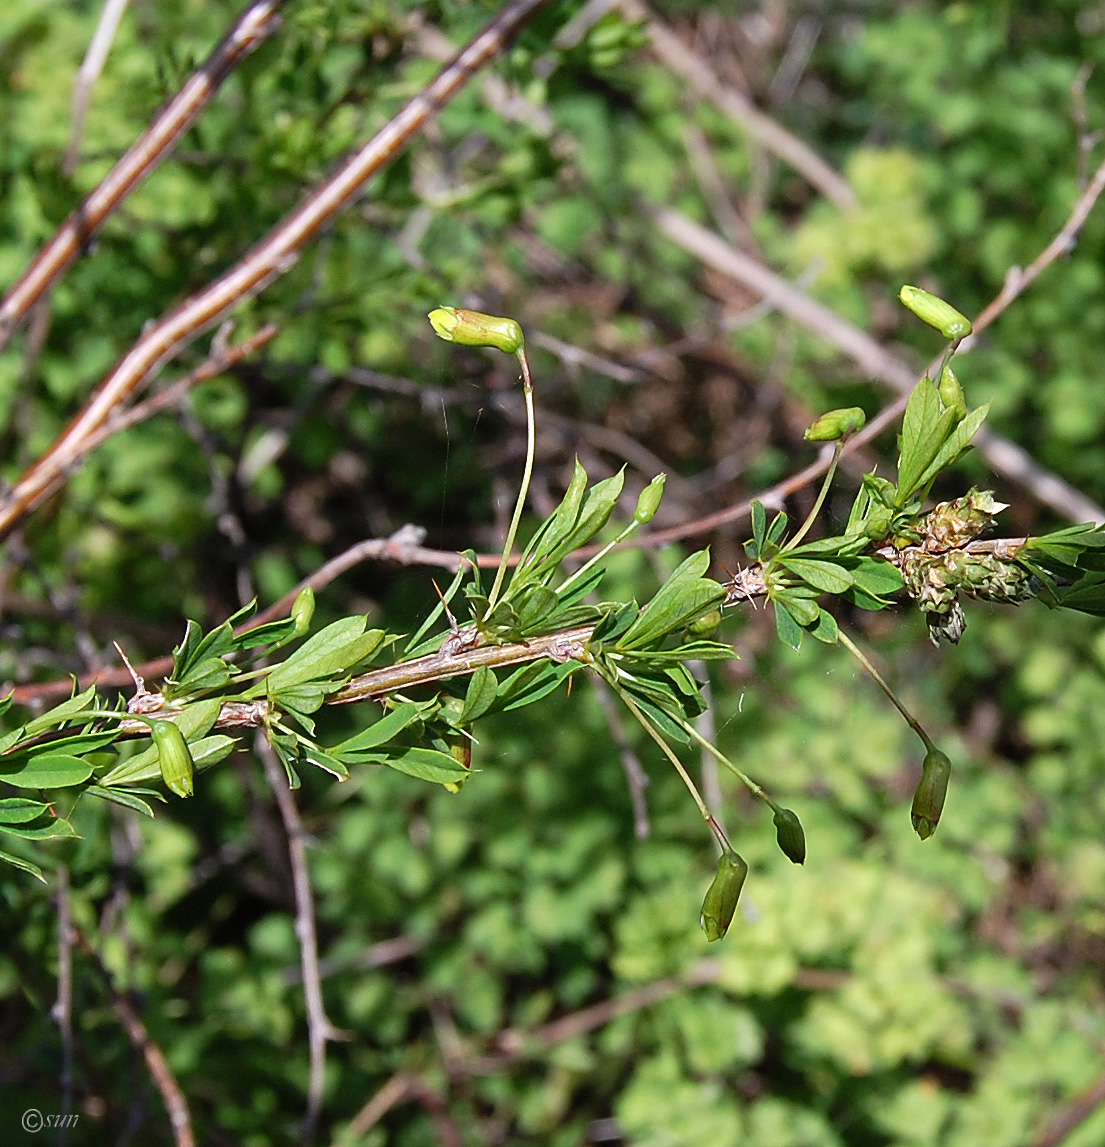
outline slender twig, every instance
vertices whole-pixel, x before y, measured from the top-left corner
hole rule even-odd
[[[1044,1133],[1036,1143],[1034,1147],[1058,1147],[1083,1123],[1101,1107],[1105,1104],[1105,1075],[1096,1081],[1066,1110],[1060,1113],[1050,1124]]]
[[[114,1010],[136,1050],[142,1055],[155,1086],[161,1095],[170,1119],[176,1147],[195,1147],[195,1139],[187,1100],[161,1049],[153,1040],[143,1022],[125,995],[115,987],[113,976],[104,964],[95,948],[80,927],[74,924],[73,929],[77,944],[91,960],[106,983]]]
[[[278,29],[279,11],[288,0],[257,0],[249,5],[217,47],[106,176],[35,257],[31,264],[0,303],[0,351],[4,348],[27,315],[73,263],[106,220],[169,154],[235,68]]]
[[[668,238],[709,265],[771,300],[780,312],[845,353],[872,378],[886,383],[904,394],[915,386],[916,372],[876,340],[762,264],[680,213],[666,208],[654,214],[659,228]],[[983,426],[973,442],[995,471],[1020,484],[1036,499],[1071,520],[1105,522],[1105,509],[1036,463],[1018,446]],[[1033,264],[1013,282],[1009,275],[1001,293],[985,308],[974,325],[976,334],[996,319],[1034,278],[1062,254],[1070,250],[1090,210],[1105,189],[1105,164],[1101,165],[1090,186],[1080,198],[1066,224]]]
[[[334,1140],[333,1147],[341,1147],[358,1142],[393,1108],[405,1102],[412,1096],[415,1084],[413,1076],[402,1071],[392,1076],[364,1105],[350,1122]]]
[[[631,20],[645,20],[652,47],[659,59],[669,68],[680,75],[702,97],[709,100],[748,132],[764,149],[783,161],[800,174],[832,203],[841,208],[852,208],[858,201],[850,184],[803,141],[788,131],[733,88],[724,84],[705,58],[686,46],[676,34],[659,20],[641,0],[620,0],[620,8]]]
[[[843,445],[842,441],[837,441],[833,449],[831,461],[814,504],[806,518],[796,533],[783,547],[784,552],[790,551],[796,548],[804,538],[814,523],[824,503],[834,476],[841,456]]]
[[[62,167],[63,173],[68,176],[72,175],[78,163],[85,122],[93,88],[102,71],[121,20],[129,0],[106,0],[88,49],[77,76],[72,97],[70,137]]]
[[[62,1094],[62,1120],[59,1126],[57,1140],[59,1147],[63,1147],[68,1121],[65,1117],[72,1111],[73,1093],[74,1042],[72,1020],[73,948],[74,938],[68,864],[62,863],[57,868],[57,913],[58,985],[56,1001],[50,1015],[58,1025],[62,1050],[61,1090]]]
[[[8,497],[0,503],[0,537],[7,536],[16,524],[64,483],[72,458],[87,438],[155,372],[195,338],[289,270],[304,248],[340,210],[362,191],[366,182],[383,168],[461,90],[479,69],[502,52],[514,34],[550,0],[512,0],[419,94],[407,103],[374,137],[344,163],[331,178],[312,192],[228,272],[161,318],[146,331],[102,383],[53,446],[22,477]]]
[[[311,887],[306,845],[307,835],[285,772],[267,739],[260,732],[255,740],[255,748],[264,765],[267,780],[274,794],[288,840],[288,851],[292,874],[295,902],[295,931],[300,950],[302,977],[307,1015],[310,1066],[307,1111],[302,1131],[303,1142],[308,1145],[313,1141],[321,1109],[325,1072],[326,1042],[345,1037],[326,1016],[321,984],[313,892]]]

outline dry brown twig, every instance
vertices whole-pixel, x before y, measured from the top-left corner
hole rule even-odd
[[[513,0],[361,149],[351,155],[327,181],[313,191],[230,270],[154,323],[115,367],[52,447],[25,473],[8,496],[0,502],[0,538],[5,537],[29,513],[63,484],[85,440],[102,428],[113,411],[123,405],[137,389],[187,344],[294,266],[300,252],[337,213],[361,192],[366,182],[381,170],[468,82],[477,71],[501,53],[516,32],[550,0]]]
[[[288,0],[256,0],[248,6],[224,38],[169,103],[157,114],[152,123],[45,245],[0,303],[0,350],[4,349],[35,305],[42,300],[83,251],[90,240],[133,191],[163,162],[236,67],[278,29],[279,11]]]
[[[78,163],[85,121],[91,98],[92,90],[102,71],[129,0],[105,0],[101,15],[76,79],[72,98],[70,138],[62,165],[63,174],[71,177]]]

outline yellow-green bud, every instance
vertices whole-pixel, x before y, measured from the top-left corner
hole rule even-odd
[[[951,764],[946,754],[935,748],[928,751],[924,761],[922,777],[914,794],[911,811],[912,826],[922,840],[928,839],[937,827],[944,804],[951,772]]]
[[[633,516],[634,521],[640,525],[646,524],[652,520],[661,502],[667,474],[661,473],[654,478],[642,491],[638,499]]]
[[[701,910],[700,924],[710,942],[720,940],[726,933],[731,923],[748,871],[747,863],[735,852],[728,850],[719,858],[717,874],[706,893]]]
[[[950,365],[945,365],[941,373],[939,384],[939,392],[942,404],[947,409],[954,410],[960,418],[966,416],[966,405],[964,393]]]
[[[687,633],[694,638],[708,638],[716,631],[722,621],[722,614],[720,610],[715,608],[690,623],[687,627]]]
[[[806,853],[806,843],[803,828],[797,815],[791,809],[779,807],[775,811],[773,822],[777,832],[777,842],[780,849],[788,859],[797,864],[804,864]]]
[[[175,722],[156,718],[150,722],[151,736],[158,753],[160,771],[166,786],[176,795],[183,798],[193,796],[193,758],[183,734]]]
[[[428,317],[435,332],[443,340],[467,346],[491,347],[512,355],[521,350],[524,344],[524,338],[521,326],[513,319],[489,315],[474,311],[449,307],[440,307],[429,313]]]
[[[835,409],[821,416],[804,431],[804,439],[808,441],[836,441],[862,428],[866,420],[863,410],[857,407]]]
[[[291,609],[290,616],[295,623],[294,635],[298,637],[304,635],[309,628],[315,607],[315,595],[312,587],[306,586],[297,596]]]
[[[921,320],[939,331],[947,339],[960,339],[970,334],[973,328],[969,320],[944,300],[920,288],[906,285],[902,287],[899,296],[902,303]]]

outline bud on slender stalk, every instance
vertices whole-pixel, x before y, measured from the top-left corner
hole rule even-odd
[[[923,840],[928,839],[937,827],[944,804],[951,772],[951,765],[948,756],[936,748],[929,750],[924,761],[922,778],[914,794],[911,811],[912,824],[918,836]]]
[[[193,780],[193,758],[183,734],[175,723],[168,720],[157,719],[150,722],[151,736],[158,753],[160,771],[166,786],[176,795],[183,798],[192,796],[194,791]]]
[[[835,441],[862,428],[866,420],[863,410],[857,407],[835,409],[819,417],[804,433],[804,440],[809,441]]]
[[[315,595],[312,587],[306,586],[297,596],[293,604],[290,615],[295,624],[294,635],[298,637],[304,635],[309,628],[315,607]]]
[[[524,344],[522,328],[515,320],[474,311],[449,307],[440,307],[429,313],[428,317],[435,332],[443,340],[461,345],[479,347],[491,347],[507,353],[514,354],[521,350]]]
[[[718,871],[705,896],[701,910],[700,924],[710,942],[720,940],[726,933],[732,920],[748,871],[747,863],[735,852],[727,849],[718,860]]]
[[[773,821],[777,834],[777,843],[780,849],[788,859],[797,864],[804,864],[806,853],[806,843],[803,829],[799,819],[793,811],[787,808],[780,807],[775,810]]]
[[[642,491],[638,499],[633,518],[638,525],[644,525],[652,520],[661,502],[667,474],[661,473],[654,478]]]
[[[902,303],[920,319],[937,330],[946,338],[950,340],[963,338],[971,333],[972,326],[969,320],[944,300],[920,288],[906,285],[902,287],[899,296]]]

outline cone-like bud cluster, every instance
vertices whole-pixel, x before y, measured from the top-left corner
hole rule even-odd
[[[1007,504],[997,502],[990,491],[981,491],[973,487],[968,493],[955,500],[938,504],[925,518],[920,527],[921,547],[929,552],[940,552],[963,546],[982,535],[990,526],[994,517],[1003,510],[1007,508]]]
[[[793,863],[804,864],[806,853],[806,843],[803,829],[798,817],[791,809],[779,807],[775,811],[773,823],[777,833],[777,842],[780,849]]]
[[[720,940],[726,933],[731,923],[748,871],[747,863],[734,851],[728,849],[719,857],[717,874],[706,893],[701,910],[700,924],[709,942]]]
[[[946,797],[951,771],[950,759],[938,749],[933,748],[928,751],[923,764],[923,773],[914,795],[911,810],[912,826],[922,840],[929,839],[938,825]]]
[[[866,420],[864,411],[857,407],[835,409],[824,414],[805,430],[803,438],[807,441],[836,441],[862,428]]]
[[[969,320],[944,300],[920,288],[906,285],[902,287],[899,295],[901,302],[921,320],[938,330],[948,340],[963,338],[971,333],[972,326]]]
[[[521,350],[524,344],[524,338],[521,326],[513,319],[485,314],[480,312],[450,307],[440,307],[429,313],[428,317],[436,334],[444,340],[466,346],[495,348],[506,353],[514,354]]]

